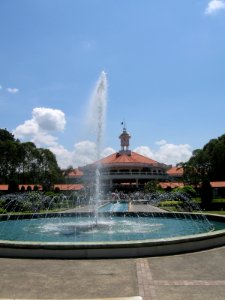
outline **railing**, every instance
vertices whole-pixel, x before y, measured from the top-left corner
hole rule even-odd
[[[156,172],[101,172],[101,175],[106,176],[124,175],[166,175],[164,176],[168,175],[166,173]]]

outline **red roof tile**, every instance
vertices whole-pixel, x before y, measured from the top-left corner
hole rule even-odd
[[[72,191],[76,191],[80,190],[85,187],[81,184],[55,184],[54,186],[54,190],[57,186],[60,190],[64,191],[68,191],[70,190]],[[35,185],[33,184],[26,184],[22,185],[19,185],[19,191],[23,185],[25,189],[26,191],[29,185],[33,191]],[[8,191],[8,184],[0,184],[0,191]],[[42,190],[42,186],[41,185],[37,185],[40,191]]]
[[[171,175],[175,176],[174,175],[178,176],[182,176],[183,174],[183,168],[173,167],[171,168],[167,171],[167,174],[173,176]]]
[[[42,186],[41,185],[29,184],[21,184],[19,185],[19,189],[20,191],[22,187],[24,187],[26,191],[28,186],[31,187],[32,191],[34,188],[34,186],[38,186],[38,189],[41,190],[42,190]],[[8,184],[0,184],[0,190],[3,191],[8,191]]]
[[[225,188],[225,182],[223,181],[219,181],[215,182],[210,182],[211,186],[211,187],[216,188]]]
[[[8,189],[8,184],[1,184],[0,186],[0,190],[3,191],[7,191]]]
[[[168,187],[173,189],[174,188],[180,187],[184,187],[184,184],[180,182],[160,182],[159,185],[164,189],[168,188]]]
[[[78,169],[76,169],[72,170],[72,171],[68,173],[66,177],[79,177],[83,176],[83,172],[82,171]]]
[[[74,191],[78,191],[84,188],[85,187],[81,184],[55,184],[54,186],[54,190],[55,188],[59,188],[62,191],[70,191],[68,190]]]
[[[117,164],[144,164],[155,165],[159,164],[157,161],[153,160],[152,159],[139,154],[135,152],[130,151],[130,152],[126,153],[128,152],[123,153],[121,152],[110,155],[100,160],[99,162],[104,165]]]

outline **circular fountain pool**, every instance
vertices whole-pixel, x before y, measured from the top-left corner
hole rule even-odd
[[[100,214],[96,224],[94,214],[55,214],[43,215],[39,214],[30,216],[24,215],[13,216],[9,219],[2,215],[0,226],[0,255],[14,257],[58,257],[81,258],[118,257],[130,257],[160,255],[193,251],[209,248],[225,244],[225,225],[224,218],[217,216],[212,216],[207,219],[200,214],[195,214],[181,213],[177,214],[165,213],[139,213],[138,215],[134,213],[113,213],[115,214],[104,213]]]

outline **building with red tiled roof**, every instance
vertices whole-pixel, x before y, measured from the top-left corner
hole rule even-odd
[[[54,189],[59,189],[61,191],[78,191],[83,189],[84,187],[84,185],[80,184],[55,184],[54,187]]]
[[[159,184],[161,188],[165,190],[170,189],[179,188],[177,187],[181,188],[179,187],[184,187],[184,183],[180,182],[160,182]]]
[[[170,175],[168,176],[174,180],[178,180],[182,178],[183,178],[184,171],[183,168],[174,166],[170,168],[167,170],[167,174]]]
[[[144,186],[144,184],[151,180],[164,181],[168,179],[167,170],[169,166],[158,162],[152,159],[139,154],[130,150],[129,149],[129,144],[130,136],[127,132],[125,126],[122,133],[119,137],[120,140],[121,150],[106,157],[92,164],[85,166],[81,168],[84,174],[84,179],[86,183],[90,184],[93,182],[94,174],[98,167],[101,174],[101,182],[102,186],[106,189],[113,190],[122,190],[126,189],[129,190],[142,189]]]
[[[53,188],[54,190],[58,188],[61,191],[78,191],[84,188],[85,187],[81,184],[54,184]],[[27,184],[20,184],[19,186],[18,184],[19,191],[33,191],[37,188],[40,191],[42,191],[42,187],[41,185]],[[5,192],[9,191],[8,190],[9,185],[7,184],[0,184],[0,191]]]
[[[70,184],[77,183],[81,183],[83,175],[83,172],[78,168],[76,169],[74,169],[67,172],[65,170],[64,175],[66,183]]]

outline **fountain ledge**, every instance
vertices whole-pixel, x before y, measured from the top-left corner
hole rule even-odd
[[[10,257],[33,258],[78,258],[76,259],[85,258],[121,258],[168,255],[174,254],[185,253],[209,249],[225,245],[225,230],[217,230],[217,231],[176,238],[155,239],[139,241],[99,242],[71,243],[43,242],[22,242],[8,241],[4,240],[0,241],[0,257]],[[218,215],[207,215],[208,220],[216,220],[225,222],[225,217]]]

